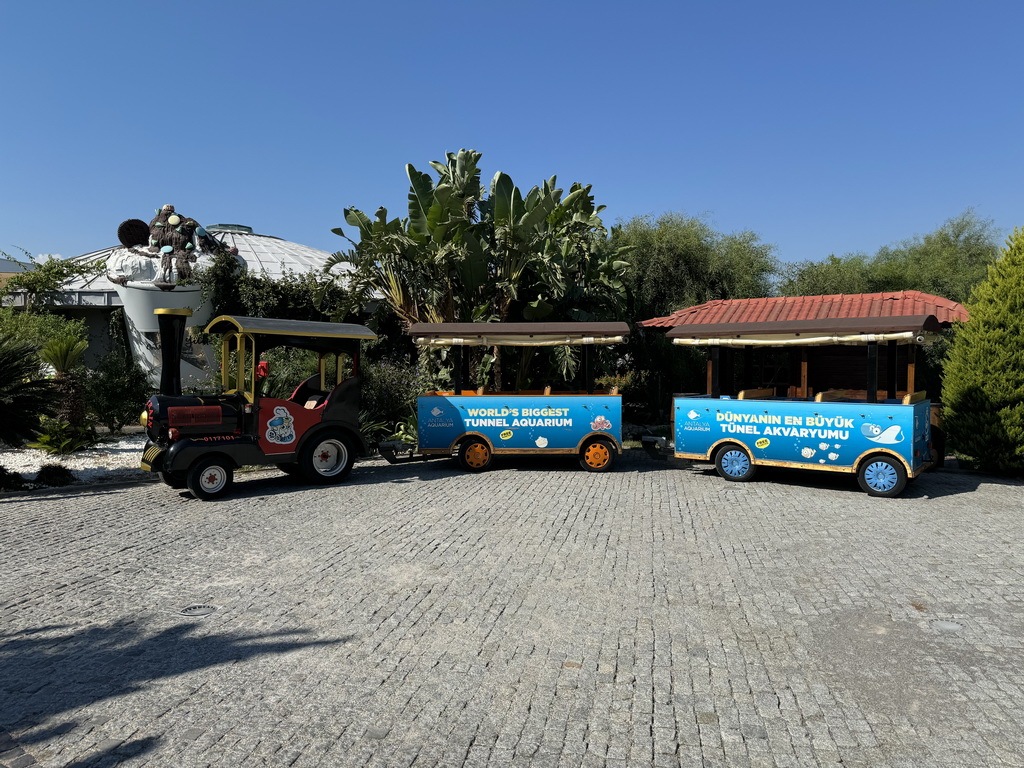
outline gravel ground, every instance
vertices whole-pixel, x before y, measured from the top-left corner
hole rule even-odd
[[[120,482],[151,477],[139,467],[141,454],[146,439],[143,432],[114,438],[108,437],[94,447],[66,456],[53,456],[39,450],[27,448],[13,449],[7,447],[0,449],[0,465],[9,471],[18,473],[26,480],[31,481],[43,465],[61,464],[73,473],[77,483],[88,484],[103,482]]]

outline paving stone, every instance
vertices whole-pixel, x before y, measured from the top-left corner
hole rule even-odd
[[[629,451],[613,474],[581,473],[573,462],[504,460],[482,475],[463,474],[446,461],[394,466],[375,459],[359,463],[346,484],[306,488],[271,472],[239,477],[233,497],[205,504],[156,483],[0,495],[0,537],[6,550],[0,583],[0,767],[69,765],[594,766],[665,765],[775,766],[1024,765],[1024,599],[1024,554],[1018,546],[1023,485],[963,473],[939,472],[919,477],[899,500],[871,499],[858,491],[852,478],[764,472],[753,483],[727,483],[701,467],[680,470]],[[180,614],[193,604],[217,608],[205,618]]]

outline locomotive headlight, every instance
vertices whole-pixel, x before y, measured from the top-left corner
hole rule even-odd
[[[140,416],[140,424],[144,427],[148,427],[149,418],[148,411],[143,411]]]

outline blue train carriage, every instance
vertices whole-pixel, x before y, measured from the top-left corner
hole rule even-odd
[[[454,359],[453,390],[428,392],[418,398],[418,445],[381,444],[380,451],[391,462],[456,456],[462,468],[471,472],[485,471],[497,455],[555,455],[576,456],[584,469],[595,472],[610,471],[622,449],[622,402],[617,390],[605,391],[595,389],[593,373],[593,346],[620,343],[630,334],[628,324],[621,322],[567,322],[559,323],[464,323],[414,324],[409,331],[418,346],[426,348],[448,347]],[[582,347],[583,386],[579,389],[508,391],[463,388],[469,379],[468,354],[463,353],[465,346],[549,347],[566,345]]]
[[[936,464],[944,450],[933,431],[937,410],[924,391],[914,391],[917,346],[934,342],[942,325],[932,316],[881,317],[820,319],[770,323],[692,324],[676,326],[666,334],[676,345],[708,347],[708,393],[675,395],[672,402],[672,437],[660,445],[676,458],[712,462],[720,476],[729,481],[750,481],[759,465],[856,474],[860,488],[872,496],[897,496],[908,482]],[[657,453],[656,439],[648,439],[648,452]]]
[[[871,495],[894,496],[902,491],[909,478],[914,478],[931,465],[930,401],[907,396],[899,403],[877,403],[818,400],[712,398],[706,395],[673,398],[674,457],[711,461],[726,480],[745,481],[752,477],[758,465],[856,473],[862,489]]]

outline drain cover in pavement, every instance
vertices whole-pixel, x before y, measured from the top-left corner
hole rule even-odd
[[[194,605],[181,610],[179,614],[188,616],[197,617],[207,616],[213,613],[218,609],[214,606],[204,605]]]

